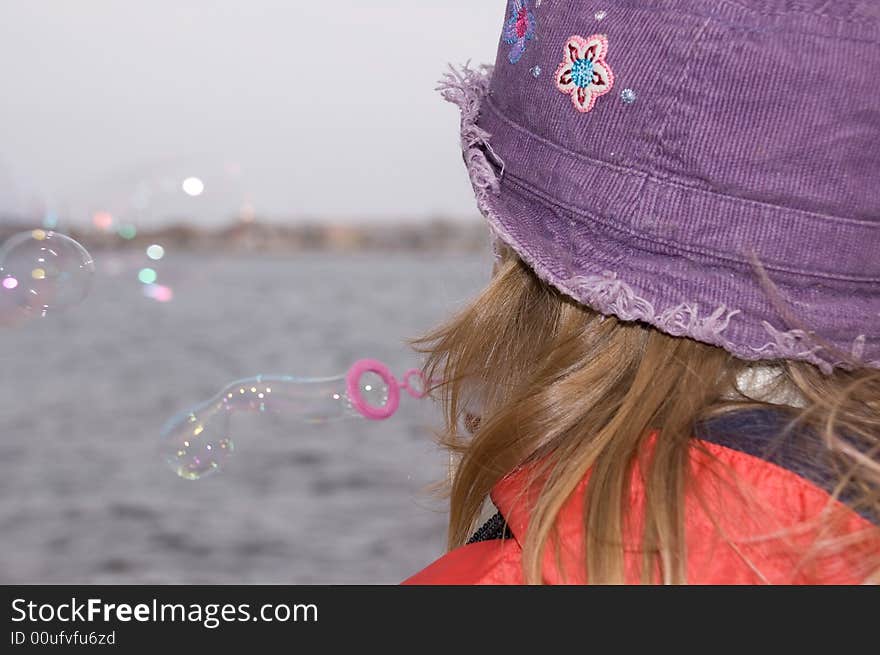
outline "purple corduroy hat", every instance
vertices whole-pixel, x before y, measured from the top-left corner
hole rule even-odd
[[[509,0],[495,68],[450,73],[441,88],[445,98],[461,106],[464,155],[480,206],[497,238],[512,248],[544,280],[581,303],[624,320],[644,321],[671,335],[684,336],[721,347],[745,360],[795,359],[809,361],[829,373],[835,366],[880,365],[880,1],[870,0]]]

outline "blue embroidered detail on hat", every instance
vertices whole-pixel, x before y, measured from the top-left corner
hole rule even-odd
[[[586,59],[580,59],[573,62],[571,75],[572,79],[577,86],[581,88],[585,88],[589,87],[593,80],[593,62]]]
[[[505,25],[503,36],[504,42],[513,46],[509,52],[508,59],[512,65],[519,62],[526,50],[527,43],[536,37],[537,21],[526,0],[509,0],[509,18]]]

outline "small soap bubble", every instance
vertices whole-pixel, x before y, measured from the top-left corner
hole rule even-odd
[[[2,306],[7,309],[13,307],[33,315],[45,316],[51,312],[62,311],[77,305],[83,301],[90,291],[95,271],[94,261],[86,249],[70,237],[46,229],[36,229],[13,236],[0,249],[0,294],[4,295]]]

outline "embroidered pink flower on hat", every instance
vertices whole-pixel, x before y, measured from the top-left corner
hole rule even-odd
[[[603,35],[596,34],[585,38],[577,35],[570,37],[565,46],[565,58],[556,71],[556,85],[560,91],[571,96],[573,104],[578,111],[585,113],[592,110],[598,97],[611,91],[614,81],[613,72],[605,60],[608,48],[608,39]]]

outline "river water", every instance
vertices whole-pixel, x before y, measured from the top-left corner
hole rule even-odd
[[[175,299],[164,304],[144,296],[136,272],[147,263],[140,254],[98,253],[95,286],[87,301],[72,311],[0,330],[0,583],[396,583],[442,554],[446,520],[443,502],[428,487],[444,477],[447,459],[432,439],[441,417],[430,401],[404,400],[400,414],[384,424],[359,421],[320,426],[303,425],[285,414],[247,417],[235,424],[236,452],[223,472],[198,482],[179,480],[155,453],[161,427],[169,416],[212,395],[229,381],[262,373],[319,376],[340,373],[356,359],[375,356],[400,373],[419,362],[405,343],[463,305],[486,281],[490,264],[487,255],[298,255],[287,258],[201,256],[171,253],[158,265],[159,281],[173,289]]]

